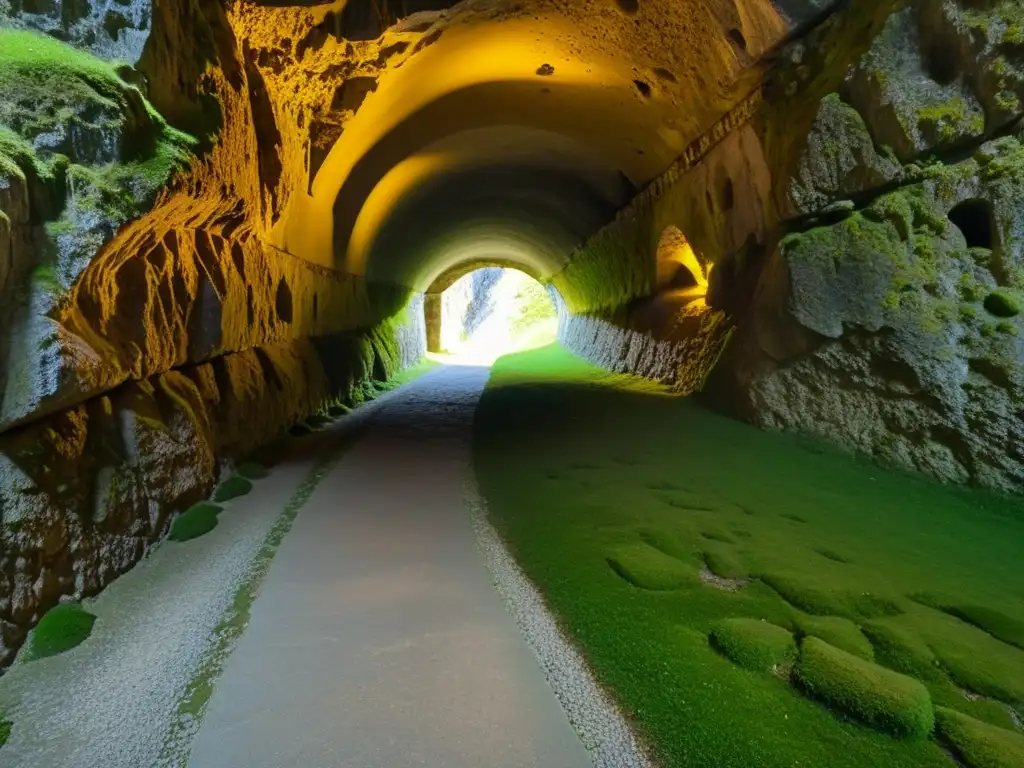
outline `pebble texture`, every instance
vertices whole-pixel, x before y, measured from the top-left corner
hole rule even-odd
[[[464,493],[478,547],[484,557],[492,582],[532,649],[546,677],[597,768],[654,768],[655,764],[640,745],[614,703],[595,681],[582,656],[564,636],[546,607],[541,594],[521,570],[488,520],[485,502],[478,491],[474,478],[465,481]]]

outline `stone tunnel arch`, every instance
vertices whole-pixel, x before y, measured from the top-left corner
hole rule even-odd
[[[434,278],[425,292],[423,306],[427,348],[429,352],[439,353],[447,351],[445,342],[446,334],[444,314],[444,293],[464,277],[489,268],[517,271],[542,284],[542,278],[535,270],[513,259],[503,258],[490,258],[465,261],[446,269]],[[557,295],[557,290],[549,284],[546,288],[549,294]]]

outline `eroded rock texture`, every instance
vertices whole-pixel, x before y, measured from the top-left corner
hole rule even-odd
[[[762,426],[819,434],[857,451],[949,481],[970,482],[1017,492],[1024,487],[1024,325],[1020,313],[1024,291],[1024,150],[1020,125],[1024,50],[1019,41],[1022,18],[1017,4],[921,0],[890,16],[868,52],[849,69],[836,91],[822,99],[792,176],[776,175],[775,196],[790,233],[775,245],[751,297],[752,305],[707,394]]]

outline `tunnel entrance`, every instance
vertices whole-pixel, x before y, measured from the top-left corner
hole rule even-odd
[[[549,344],[557,338],[557,314],[555,304],[547,288],[531,276],[516,268],[500,266],[483,266],[437,278],[427,293],[424,308],[429,351],[477,361],[492,360],[501,355]]]

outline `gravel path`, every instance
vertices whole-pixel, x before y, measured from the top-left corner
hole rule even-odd
[[[321,458],[396,393],[390,393],[351,414],[336,427],[302,441],[249,495],[226,504],[215,530],[185,544],[166,541],[155,547],[146,559],[85,606],[98,617],[92,635],[82,645],[62,655],[29,663],[17,662],[0,680],[0,709],[15,723],[10,739],[0,750],[2,768],[142,768],[177,764],[176,755],[166,752],[180,729],[176,712],[186,688],[216,642],[215,628],[231,607],[237,588],[248,575],[267,536],[298,489]]]
[[[464,492],[478,546],[483,555],[494,586],[531,647],[548,681],[591,757],[595,768],[656,768],[635,737],[614,703],[598,685],[582,657],[565,637],[547,608],[540,593],[521,570],[488,520],[485,501],[480,494],[470,472]]]

